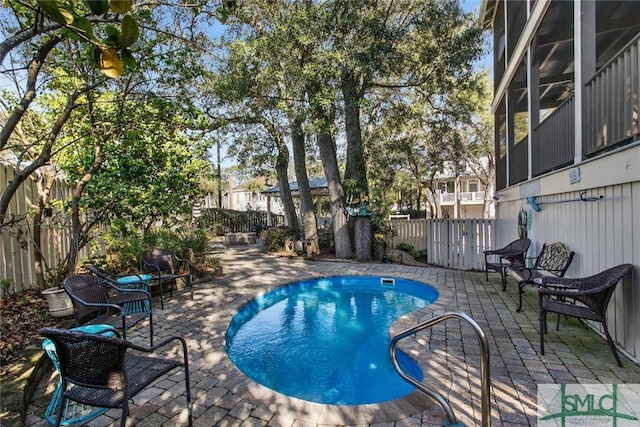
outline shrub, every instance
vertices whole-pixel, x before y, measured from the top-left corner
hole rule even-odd
[[[396,245],[396,249],[412,254],[413,254],[415,248],[414,247],[414,246],[408,243],[400,243]]]
[[[211,267],[218,264],[208,255],[209,239],[206,232],[199,229],[187,228],[182,230],[160,230],[149,232],[143,236],[136,234],[122,235],[116,230],[105,235],[105,240],[107,244],[107,255],[103,262],[97,261],[96,263],[113,272],[126,272],[139,271],[140,265],[140,258],[143,252],[151,248],[160,248],[170,250],[180,257],[188,259],[197,267]]]
[[[293,229],[286,227],[280,227],[278,228],[272,228],[264,230],[260,233],[260,237],[264,240],[264,246],[267,251],[276,251],[284,249],[285,245],[288,240],[296,240],[297,234]]]

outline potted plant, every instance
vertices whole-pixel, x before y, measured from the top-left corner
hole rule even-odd
[[[64,289],[57,287],[52,287],[43,290],[41,293],[47,301],[49,309],[49,314],[53,317],[62,317],[71,316],[74,311],[71,299],[67,294]]]

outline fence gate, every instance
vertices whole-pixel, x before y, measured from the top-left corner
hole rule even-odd
[[[435,265],[463,270],[482,270],[484,266],[484,260],[483,251],[492,247],[495,239],[495,219],[429,219],[427,223],[426,235],[427,249],[427,262]]]
[[[427,255],[427,262],[434,265],[464,270],[482,270],[484,266],[484,260],[483,251],[492,248],[495,240],[495,219],[416,219],[412,220],[393,220],[389,222],[397,234],[386,241],[389,247],[395,248],[398,243],[407,243],[412,245],[416,251],[426,249]]]

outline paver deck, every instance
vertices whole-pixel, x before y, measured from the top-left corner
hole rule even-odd
[[[373,275],[408,278],[431,284],[441,292],[436,303],[402,318],[391,328],[394,333],[444,312],[453,311],[468,313],[482,327],[488,339],[490,351],[492,424],[498,426],[519,426],[536,425],[536,385],[544,383],[640,383],[640,367],[626,357],[622,357],[624,368],[618,368],[605,341],[593,331],[585,329],[574,319],[560,319],[560,330],[555,330],[555,316],[550,316],[545,355],[539,355],[537,298],[534,290],[526,290],[523,313],[517,313],[517,288],[511,281],[506,292],[501,291],[499,276],[494,274],[485,282],[484,272],[468,272],[422,266],[331,261],[314,261],[274,257],[262,254],[252,247],[232,248],[221,256],[224,273],[213,281],[195,284],[195,298],[191,302],[188,292],[176,293],[165,301],[165,309],[154,308],[155,340],[172,335],[179,335],[188,339],[195,426],[323,426],[441,426],[446,414],[434,400],[416,391],[403,398],[379,404],[350,406],[323,405],[285,396],[260,385],[246,377],[229,360],[225,351],[225,333],[232,317],[243,304],[281,285],[310,278],[341,275]],[[426,382],[449,400],[458,418],[466,425],[480,425],[480,353],[477,336],[471,328],[457,320],[451,320],[418,334],[405,348],[423,367]],[[185,396],[181,370],[173,375],[161,379],[134,399],[127,426],[186,426]],[[32,427],[49,425],[43,417],[56,380],[56,372],[41,381],[29,409],[25,426]],[[95,427],[119,425],[120,410],[111,410],[86,424]],[[130,340],[148,345],[148,326],[143,323],[127,333]]]

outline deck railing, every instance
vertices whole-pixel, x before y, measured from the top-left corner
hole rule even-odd
[[[533,129],[533,134],[531,150],[532,162],[532,176],[534,177],[572,163],[574,159],[575,134],[574,130],[575,126],[575,101],[573,96],[564,102],[547,117],[537,127]]]
[[[583,154],[588,157],[608,148],[627,142],[640,139],[639,115],[640,111],[640,33],[628,44],[588,82],[585,88],[585,101],[589,107],[583,135]]]
[[[509,149],[509,185],[513,185],[527,180],[528,176],[528,144],[529,138],[525,137],[520,141]]]

